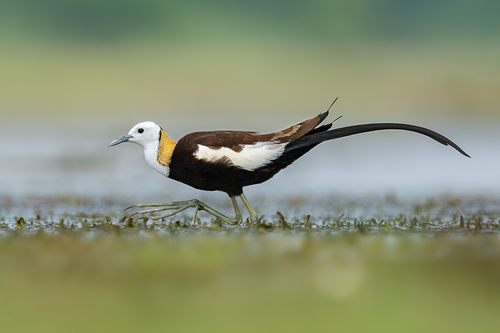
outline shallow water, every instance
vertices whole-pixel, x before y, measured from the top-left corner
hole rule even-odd
[[[249,234],[259,231],[265,231],[276,234],[319,235],[326,236],[349,232],[381,234],[385,235],[392,233],[428,234],[433,235],[446,233],[456,235],[467,233],[500,235],[500,200],[486,197],[444,197],[418,202],[390,197],[359,197],[355,199],[343,197],[328,197],[312,201],[302,197],[289,200],[257,202],[264,212],[274,212],[262,214],[259,223],[250,223],[246,218],[236,227],[222,224],[206,213],[199,212],[197,220],[193,221],[193,210],[187,210],[172,217],[155,220],[149,219],[150,214],[129,216],[138,210],[123,211],[128,198],[109,200],[105,198],[70,197],[66,196],[56,197],[41,196],[20,198],[4,197],[0,198],[0,234],[7,236],[14,234],[30,235],[39,232],[54,234],[73,232],[95,236],[101,234],[118,232],[135,237],[139,234],[158,237],[177,235],[225,234],[229,236],[242,233]],[[231,214],[231,207],[211,199],[210,204],[215,207],[220,206],[225,213]]]

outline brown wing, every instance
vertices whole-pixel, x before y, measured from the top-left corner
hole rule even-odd
[[[181,139],[195,145],[200,144],[214,149],[218,149],[222,147],[227,147],[237,152],[241,151],[243,145],[253,145],[259,142],[269,142],[284,143],[293,141],[303,136],[315,128],[328,114],[324,113],[312,118],[304,121],[298,124],[278,132],[266,134],[260,134],[256,132],[242,131],[220,131],[198,132],[192,133],[187,135]]]

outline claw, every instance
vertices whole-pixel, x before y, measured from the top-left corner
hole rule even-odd
[[[176,210],[180,208],[181,207],[185,207],[183,206],[178,205],[176,206],[161,208],[146,210],[136,212],[130,215],[133,216],[139,214],[145,214],[158,212],[168,210]]]
[[[169,207],[183,205],[190,201],[178,201],[176,202],[166,203],[148,204],[139,204],[130,206],[124,209],[124,211],[129,209],[132,208],[154,207]]]
[[[177,214],[178,213],[183,211],[191,207],[191,205],[189,204],[186,205],[170,213],[164,215],[154,216],[150,218],[153,220],[157,220],[163,218],[172,216]]]

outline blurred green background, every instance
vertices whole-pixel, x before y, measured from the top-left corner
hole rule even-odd
[[[0,110],[3,114],[106,115],[147,113],[196,115],[205,112],[211,114],[258,114],[292,112],[310,115],[325,108],[334,97],[340,96],[344,112],[352,114],[380,113],[457,116],[482,114],[488,116],[499,116],[500,66],[500,4],[493,0],[445,0],[403,1],[399,0],[313,1],[296,0],[286,1],[209,0],[167,1],[145,0],[85,0],[9,1],[1,0],[0,5]]]
[[[402,121],[427,125],[448,135],[474,157],[469,161],[450,149],[409,136],[360,137],[321,146],[274,179],[249,191],[249,199],[268,203],[268,219],[282,198],[281,210],[292,209],[291,194],[312,201],[328,192],[343,195],[354,187],[353,205],[339,208],[327,200],[322,208],[333,216],[341,216],[346,208],[359,213],[367,204],[355,196],[368,191],[394,189],[378,213],[363,217],[383,219],[387,206],[404,215],[396,194],[424,191],[427,197],[446,190],[466,196],[499,194],[498,122],[500,117],[500,1],[488,0],[378,0],[328,1],[198,0],[176,1],[140,0],[0,0],[0,221],[0,331],[88,332],[92,331],[127,332],[201,331],[262,332],[443,332],[498,331],[500,245],[496,229],[487,235],[461,229],[417,234],[403,230],[381,230],[368,235],[357,231],[329,235],[255,230],[218,229],[187,235],[176,229],[164,235],[146,227],[127,230],[123,225],[109,225],[97,236],[88,231],[44,230],[16,225],[18,215],[57,225],[59,218],[79,219],[75,211],[91,216],[95,213],[87,207],[67,207],[56,198],[98,201],[100,215],[115,215],[117,210],[138,202],[199,198],[200,192],[164,179],[147,167],[137,147],[108,149],[106,145],[141,120],[156,120],[175,139],[190,131],[221,128],[275,131],[323,111],[337,95],[341,98],[331,113],[345,116],[340,126],[361,121]],[[488,213],[483,222],[497,229],[499,216],[497,200],[492,211],[453,205],[454,213],[472,221]],[[19,198],[42,196],[42,203],[15,206]],[[220,198],[217,208],[228,200],[224,194],[208,193],[201,198]],[[430,222],[449,223],[451,218],[435,214]],[[303,209],[296,214],[309,215],[318,211]]]

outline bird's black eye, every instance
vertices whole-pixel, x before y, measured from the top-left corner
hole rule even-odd
[[[139,128],[137,131],[139,132],[137,133],[143,133],[144,131],[144,129],[143,128]]]

